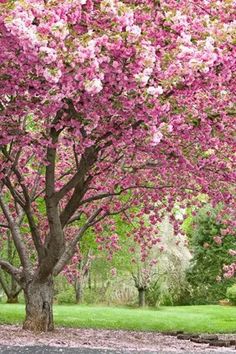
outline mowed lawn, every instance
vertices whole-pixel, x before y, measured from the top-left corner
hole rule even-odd
[[[135,309],[115,307],[65,305],[54,305],[54,315],[56,326],[80,328],[118,329],[130,330],[153,331],[172,331],[181,330],[187,332],[202,333],[206,332],[213,333],[236,333],[236,307],[211,305],[199,306],[188,306],[162,307],[158,309]],[[0,304],[0,324],[21,324],[24,317],[24,305]]]

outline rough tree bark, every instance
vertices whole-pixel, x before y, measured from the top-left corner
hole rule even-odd
[[[24,291],[26,306],[26,317],[23,325],[23,329],[34,331],[46,332],[54,330],[53,317],[53,281],[51,276],[45,281],[36,281],[34,280],[26,285],[25,284]]]

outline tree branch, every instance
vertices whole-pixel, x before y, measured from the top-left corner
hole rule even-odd
[[[78,205],[80,206],[90,202],[103,199],[114,196],[118,196],[127,191],[134,189],[149,189],[158,190],[166,188],[171,188],[174,186],[172,185],[166,185],[154,187],[145,185],[139,185],[135,186],[131,186],[126,188],[121,189],[119,192],[103,193],[90,197],[81,201],[82,202]],[[71,224],[71,219],[70,222]]]
[[[55,193],[55,200],[57,204],[71,189],[72,189],[79,185],[82,185],[85,179],[86,174],[91,166],[93,165],[96,160],[97,156],[97,152],[94,146],[87,148],[82,156],[78,166],[78,170],[76,173],[67,184],[62,187],[62,189]]]
[[[34,214],[31,205],[31,199],[28,190],[24,184],[22,182],[23,177],[21,175],[17,168],[15,166],[14,171],[16,175],[23,191],[25,202],[22,201],[16,193],[16,191],[9,181],[9,188],[13,197],[18,202],[25,212],[28,220],[31,233],[34,244],[39,257],[41,259],[44,254],[44,248],[41,241],[40,234],[34,219]]]
[[[23,200],[12,184],[9,177],[5,178],[4,181],[10,192],[15,201],[22,207],[26,214],[29,224],[33,241],[37,252],[40,259],[44,254],[44,249],[41,241],[40,234],[34,219],[34,214],[32,210],[31,203],[31,199],[27,188],[23,182],[23,177],[20,172],[15,165],[12,170],[15,174],[22,189],[24,196],[25,201]],[[10,156],[6,155],[6,156],[10,159]]]
[[[45,256],[42,260],[39,267],[37,277],[40,279],[47,277],[51,272],[53,268],[57,262],[64,247],[64,235],[63,230],[61,226],[60,217],[59,213],[58,206],[54,199],[55,191],[55,173],[56,163],[57,145],[59,136],[63,128],[57,131],[54,126],[58,123],[64,114],[64,110],[57,111],[57,113],[52,123],[51,130],[50,128],[51,145],[47,147],[47,159],[48,163],[46,167],[45,182],[45,197],[46,209],[47,217],[49,225],[49,232],[46,238],[45,247]]]
[[[124,212],[130,208],[130,205],[127,205],[117,211],[111,212],[107,212],[99,218],[94,220],[91,224],[90,222],[90,226],[94,226],[95,224],[99,222],[105,218],[109,216],[112,216],[117,215],[123,212]]]
[[[25,202],[22,198],[21,196],[16,189],[12,184],[9,177],[5,177],[2,181],[3,181],[4,185],[7,187],[11,194],[14,200],[23,208],[25,206]]]
[[[93,220],[101,213],[102,209],[103,208],[98,208],[88,219],[85,223],[79,230],[78,234],[77,235],[69,244],[66,248],[60,259],[54,268],[53,275],[55,276],[59,274],[70,260],[74,253],[77,244],[89,227],[91,227]]]
[[[14,292],[14,297],[17,297],[22,290],[23,288],[20,286],[18,290],[16,290],[15,294]]]
[[[68,225],[76,221],[79,221],[83,213],[84,212],[81,212],[77,214],[70,219],[67,224]]]
[[[61,213],[60,218],[62,228],[66,227],[65,226],[74,214],[78,208],[81,200],[87,191],[87,188],[92,178],[93,177],[88,177],[86,181],[81,181],[76,187],[70,199]]]
[[[0,267],[15,278],[18,281],[16,282],[20,282],[21,281],[22,273],[19,269],[15,267],[8,262],[4,260],[0,259]]]

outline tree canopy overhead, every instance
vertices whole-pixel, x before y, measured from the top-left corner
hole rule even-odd
[[[26,328],[52,328],[52,318],[45,309],[51,308],[51,291],[32,301],[32,294],[43,288],[42,282],[47,290],[52,276],[58,274],[72,257],[78,241],[89,227],[93,227],[100,236],[105,221],[112,231],[108,245],[112,248],[118,243],[114,224],[107,216],[122,212],[128,217],[127,211],[131,206],[140,205],[139,214],[148,214],[153,226],[147,227],[142,223],[135,236],[145,249],[151,246],[156,223],[161,219],[160,210],[164,208],[171,210],[176,202],[184,206],[190,200],[198,202],[197,196],[202,192],[215,204],[225,201],[228,215],[235,213],[234,183],[236,178],[235,169],[235,107],[234,103],[235,85],[235,38],[234,1],[174,1],[170,0],[150,1],[77,0],[73,1],[3,0],[0,5],[0,44],[2,49],[0,55],[0,174],[1,186],[0,199],[2,228],[9,228],[21,260],[22,269],[17,269],[4,260],[0,260],[0,265],[13,274],[22,285],[28,302]],[[23,217],[28,228],[28,234],[37,255],[37,262],[33,263],[20,225]],[[228,232],[234,226],[228,219]],[[80,227],[74,223],[80,220]]]

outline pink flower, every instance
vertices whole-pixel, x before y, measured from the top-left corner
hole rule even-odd
[[[117,274],[117,272],[116,268],[112,268],[111,270],[111,274],[114,278]]]
[[[212,238],[214,239],[212,240],[214,240],[216,244],[221,245],[222,244],[222,240],[220,236],[216,236]]]
[[[227,252],[232,256],[236,256],[236,250],[231,249]]]

